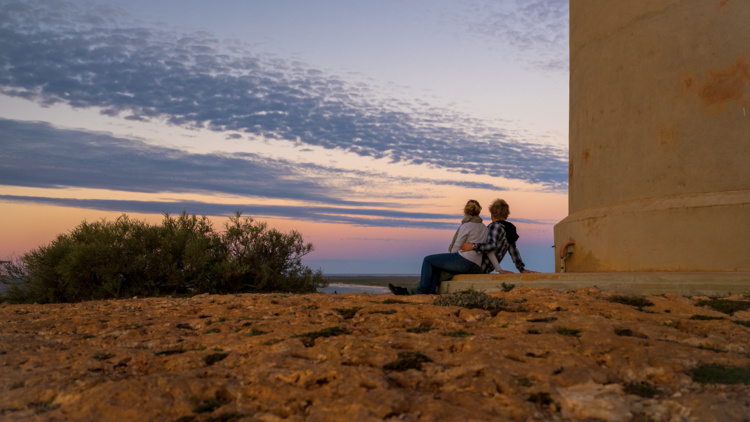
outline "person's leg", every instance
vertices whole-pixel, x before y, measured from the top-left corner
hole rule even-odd
[[[438,254],[425,257],[423,263],[420,284],[417,290],[418,294],[435,294],[439,283],[440,271],[445,271],[454,274],[460,274],[473,273],[477,271],[478,266],[472,262],[467,260],[457,253],[449,253],[447,254]]]
[[[443,281],[447,281],[452,280],[454,274],[446,272],[441,270],[439,278],[436,287],[436,292],[438,287]],[[405,286],[408,295],[414,295],[418,294],[418,289],[420,282]],[[481,272],[481,267],[480,270]]]

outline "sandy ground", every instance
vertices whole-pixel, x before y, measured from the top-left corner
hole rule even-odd
[[[344,295],[203,295],[190,298],[154,298],[43,305],[0,305],[0,420],[120,421],[127,420],[192,421],[379,421],[384,420],[459,421],[536,420],[681,421],[738,421],[750,418],[750,385],[704,384],[693,380],[696,368],[711,363],[739,367],[750,365],[750,328],[734,321],[750,321],[750,311],[729,315],[696,305],[698,299],[670,296],[647,297],[654,305],[639,309],[605,300],[612,295],[592,288],[566,292],[525,288],[490,294],[504,299],[518,311],[493,314],[484,310],[432,305],[434,297],[354,294]],[[690,319],[695,315],[722,319],[708,320]]]

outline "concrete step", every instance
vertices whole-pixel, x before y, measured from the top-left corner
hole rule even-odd
[[[501,283],[513,284],[517,287],[543,288],[563,291],[586,287],[596,287],[600,290],[633,295],[653,295],[669,293],[687,296],[721,296],[741,293],[750,294],[750,272],[599,272],[595,273],[547,273],[525,274],[487,274],[457,275],[450,281],[440,283],[440,294],[471,288],[488,292],[502,290]]]

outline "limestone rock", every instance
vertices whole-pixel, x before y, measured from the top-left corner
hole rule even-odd
[[[0,416],[1,420],[110,421],[136,420],[185,421],[221,420],[248,421],[378,421],[386,420],[463,421],[595,420],[712,421],[742,420],[750,411],[748,385],[702,385],[692,381],[689,372],[700,363],[750,365],[750,330],[726,315],[694,305],[698,302],[680,297],[649,297],[655,306],[640,309],[607,301],[608,293],[586,288],[564,293],[541,289],[521,288],[495,294],[519,309],[491,316],[490,312],[432,305],[435,296],[398,297],[406,303],[381,303],[391,295],[282,295],[276,294],[200,295],[189,298],[146,298],[45,305],[0,305]],[[660,392],[651,398],[624,393],[629,384],[646,385]],[[724,316],[722,320],[694,320],[693,315]]]

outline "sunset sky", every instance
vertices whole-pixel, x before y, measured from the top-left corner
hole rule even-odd
[[[507,199],[520,234],[519,247],[529,270],[554,271],[552,226],[567,215],[568,0],[272,0],[232,0],[212,1],[174,0],[2,1],[0,10],[0,261],[47,243],[84,220],[113,219],[123,213],[157,223],[163,212],[206,214],[218,228],[235,209],[284,231],[297,229],[316,249],[304,262],[329,274],[417,274],[424,255],[446,252],[466,200],[476,198],[485,208],[481,216],[489,222],[489,204],[496,198]],[[516,270],[507,259],[503,269]]]

